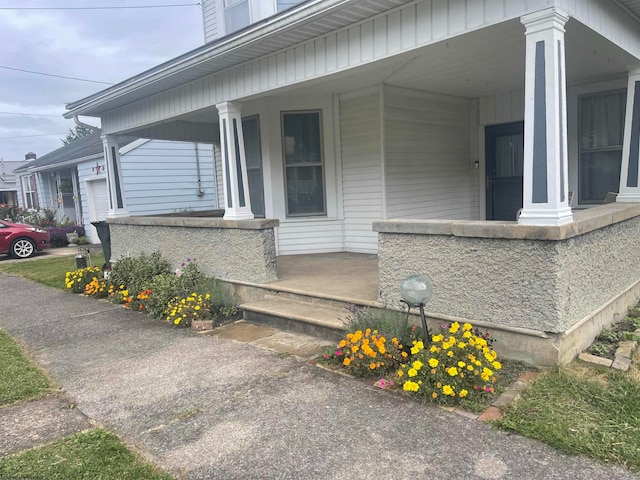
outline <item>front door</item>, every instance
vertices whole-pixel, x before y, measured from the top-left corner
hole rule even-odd
[[[522,208],[523,203],[523,168],[524,146],[524,122],[518,122],[485,127],[486,179],[486,216],[487,220],[515,221],[518,210]]]

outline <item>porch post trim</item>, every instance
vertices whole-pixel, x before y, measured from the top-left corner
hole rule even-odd
[[[640,162],[640,65],[633,65],[628,67],[629,71],[627,94],[627,99],[625,121],[619,194],[616,199],[617,202],[640,202],[640,188],[639,184]]]
[[[223,102],[216,105],[219,113],[220,137],[223,160],[223,181],[225,197],[225,209],[224,220],[237,220],[254,218],[251,208],[249,194],[248,181],[241,113],[241,104],[233,102]]]
[[[548,199],[547,178],[547,142],[546,101],[545,60],[545,41],[536,41],[535,60],[535,85],[534,108],[533,157],[533,170],[532,203],[547,203]]]
[[[116,136],[110,135],[102,135],[101,138],[103,142],[104,154],[107,173],[107,183],[109,195],[109,211],[108,216],[112,217],[125,216],[129,216],[127,209],[123,180],[121,172],[122,168],[118,140]]]
[[[573,218],[566,194],[568,187],[567,163],[566,72],[564,49],[564,27],[569,18],[567,13],[557,8],[553,7],[520,17],[525,29],[526,55],[525,67],[525,135],[523,193],[523,208],[518,219],[518,224],[533,225],[561,225],[572,222]]]

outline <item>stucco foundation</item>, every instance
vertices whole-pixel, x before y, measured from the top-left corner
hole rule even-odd
[[[258,219],[235,221],[228,221],[218,218],[144,217],[108,218],[111,233],[112,253],[114,261],[126,256],[133,256],[158,251],[176,267],[189,258],[195,258],[204,273],[217,278],[239,280],[258,283],[266,283],[277,280],[274,227],[278,226],[278,220]]]
[[[399,286],[402,279],[411,274],[427,274],[434,283],[434,294],[427,308],[432,317],[460,319],[488,326],[494,336],[505,338],[501,349],[509,351],[507,356],[546,365],[568,362],[590,343],[601,328],[626,312],[627,308],[637,302],[640,291],[638,284],[640,277],[640,204],[614,203],[574,213],[574,222],[568,225],[548,227],[525,226],[510,222],[435,221],[387,221],[374,224],[374,230],[378,231],[380,289],[384,298],[400,298]]]

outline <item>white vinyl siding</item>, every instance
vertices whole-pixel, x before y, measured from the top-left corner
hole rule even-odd
[[[346,251],[365,253],[377,253],[377,233],[372,230],[372,222],[383,219],[383,184],[380,99],[379,89],[360,96],[343,96],[340,101],[340,120],[344,223],[344,247]]]
[[[153,140],[138,147],[122,156],[122,173],[127,207],[131,215],[146,215],[187,211],[211,210],[217,207],[212,145],[198,144],[198,151],[200,166],[201,185],[204,190],[204,195],[198,196],[197,170],[195,144],[189,143]]]
[[[492,125],[524,121],[524,90],[521,89],[488,96],[480,97],[479,102],[479,122],[481,126]]]
[[[476,219],[478,215],[477,181],[477,170],[473,168],[471,152],[471,100],[387,87],[385,91],[385,155],[387,191],[387,218],[443,219]]]
[[[219,144],[213,144],[214,159],[215,173],[216,184],[217,198],[217,202],[218,208],[223,209],[225,205],[224,198],[224,190],[223,169],[221,153],[221,149]]]
[[[203,18],[204,26],[205,44],[223,35],[223,31],[220,27],[220,20],[217,13],[219,8],[218,3],[221,0],[202,0]]]
[[[343,231],[342,220],[315,219],[301,219],[292,221],[281,220],[278,229],[278,255],[284,255],[318,253],[338,252],[343,251],[343,243],[342,239]]]

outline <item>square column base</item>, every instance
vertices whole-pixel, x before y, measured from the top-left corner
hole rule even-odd
[[[568,207],[556,210],[544,209],[523,209],[518,219],[518,224],[523,225],[554,226],[567,224],[572,222],[573,218],[571,208]]]

